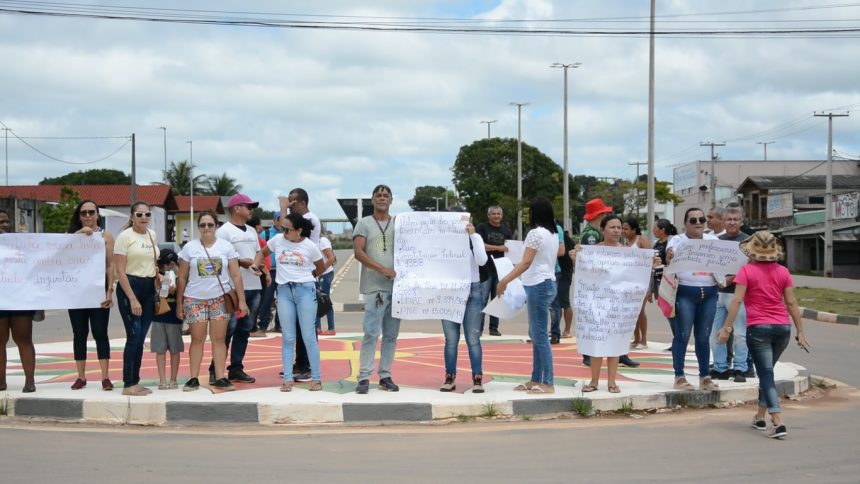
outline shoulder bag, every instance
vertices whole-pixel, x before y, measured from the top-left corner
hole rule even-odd
[[[237,290],[231,287],[230,291],[226,291],[221,280],[219,273],[216,277],[223,294],[227,313],[233,313],[237,311],[239,307]],[[214,263],[205,246],[201,240],[201,244],[207,257],[214,268]]]

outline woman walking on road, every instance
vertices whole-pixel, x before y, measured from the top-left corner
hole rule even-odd
[[[67,233],[91,236],[97,232],[105,241],[105,290],[104,299],[99,308],[68,309],[73,332],[73,349],[78,377],[71,386],[71,390],[79,390],[86,386],[87,339],[91,330],[96,346],[98,361],[101,372],[101,385],[103,390],[113,390],[114,386],[109,377],[110,345],[108,333],[108,325],[114,288],[114,266],[113,262],[114,240],[112,235],[99,226],[100,217],[98,205],[90,200],[84,200],[77,205],[72,215]]]
[[[789,271],[778,263],[784,256],[783,248],[774,235],[767,231],[759,231],[747,240],[740,243],[740,248],[750,259],[750,263],[742,267],[734,279],[735,291],[724,325],[720,330],[718,338],[721,344],[727,342],[742,302],[745,306],[747,315],[747,341],[759,378],[759,402],[757,412],[752,421],[752,428],[763,431],[767,429],[765,418],[767,412],[772,416],[772,430],[768,437],[779,438],[787,436],[787,429],[782,418],[778,391],[774,382],[774,368],[779,358],[789,343],[791,332],[790,316],[797,330],[795,338],[799,346],[808,351],[808,345],[803,328],[800,309],[793,290],[793,282]]]

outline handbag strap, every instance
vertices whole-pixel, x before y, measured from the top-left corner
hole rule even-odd
[[[200,244],[206,254],[207,257],[212,264],[214,269],[215,264],[209,253],[201,239]],[[221,288],[223,294],[226,299],[227,295],[227,291],[224,288],[223,284],[221,280],[221,276],[219,273],[216,277]]]
[[[154,277],[157,279],[160,272],[159,269],[157,254],[156,249],[156,245],[152,236],[148,229],[144,229],[146,230],[152,245],[153,254],[154,260],[155,273]],[[156,283],[157,286],[157,280]]]

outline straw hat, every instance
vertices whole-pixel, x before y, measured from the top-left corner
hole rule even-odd
[[[762,230],[755,233],[748,239],[740,243],[740,250],[752,260],[763,262],[772,262],[784,259],[784,253],[782,245],[778,239],[773,234],[766,230]]]

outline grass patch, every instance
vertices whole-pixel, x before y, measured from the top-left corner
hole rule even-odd
[[[474,418],[476,417],[463,414],[459,414],[456,418],[458,422],[466,423],[468,422],[472,422],[476,419]]]
[[[593,405],[591,400],[586,398],[577,398],[573,400],[572,406],[572,410],[577,414],[581,416],[586,417],[591,415],[593,411]]]
[[[629,415],[633,413],[634,407],[632,399],[628,399],[627,401],[623,402],[622,403],[620,410],[620,412],[626,415]]]
[[[823,390],[831,389],[836,387],[836,385],[823,378],[812,377],[810,380],[813,386]]]
[[[3,399],[0,403],[0,416],[7,416],[8,414],[9,404],[9,400],[8,395],[5,395]]]
[[[482,407],[482,411],[480,416],[485,417],[495,417],[500,415],[500,410],[498,405],[494,402],[486,402]]]
[[[860,294],[854,292],[850,292],[827,289],[800,287],[796,287],[795,292],[800,306],[826,312],[844,315],[851,315],[860,316]]]
[[[531,421],[533,418],[533,416],[529,415],[522,415],[521,418],[522,421]]]

